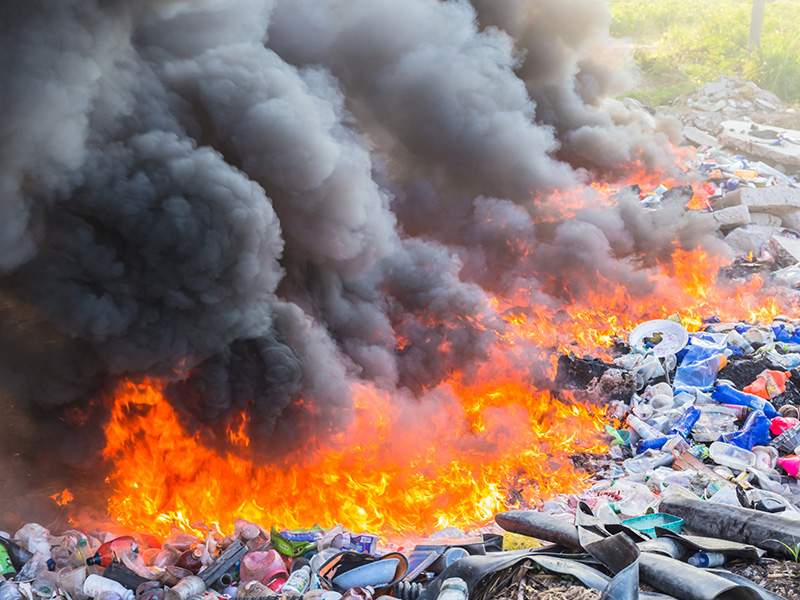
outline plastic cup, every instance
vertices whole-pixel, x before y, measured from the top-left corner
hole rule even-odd
[[[661,395],[665,395],[671,397],[673,396],[673,391],[671,386],[665,382],[662,382],[657,384],[649,386],[648,391],[651,398]]]
[[[648,404],[639,404],[634,407],[633,411],[636,416],[645,421],[652,417],[653,413],[653,407]]]
[[[659,394],[652,397],[650,404],[654,413],[658,413],[669,410],[673,407],[674,403],[673,397],[671,395]]]

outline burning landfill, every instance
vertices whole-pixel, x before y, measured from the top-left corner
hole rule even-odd
[[[753,84],[726,77],[654,115],[631,100],[612,100],[632,84],[628,70],[608,61],[608,8],[603,0],[137,0],[32,0],[0,4],[2,63],[0,250],[0,383],[3,426],[0,483],[0,600],[171,600],[278,597],[428,600],[677,598],[683,600],[795,598],[800,546],[800,310],[800,159],[796,112]]]

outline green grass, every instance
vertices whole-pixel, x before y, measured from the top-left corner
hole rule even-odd
[[[754,82],[790,103],[800,102],[800,3],[795,0],[767,0],[760,48],[748,50],[747,43],[752,5],[752,0],[610,0],[612,36],[629,38],[638,46],[634,57],[646,78],[659,82],[657,89],[652,91],[654,102],[663,98],[667,101],[683,90],[712,81],[723,75],[738,75]]]

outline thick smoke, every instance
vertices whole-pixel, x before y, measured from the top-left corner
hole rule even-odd
[[[626,82],[619,72],[590,57],[606,38],[607,9],[603,0],[402,0],[138,0],[64,0],[56,4],[33,0],[0,5],[2,65],[0,175],[0,308],[5,392],[21,404],[61,414],[87,405],[119,378],[151,376],[169,380],[169,401],[195,426],[221,432],[244,410],[254,448],[270,459],[293,438],[336,430],[347,414],[355,381],[416,394],[484,358],[502,326],[491,296],[525,290],[540,304],[553,307],[580,296],[602,277],[643,292],[651,285],[638,267],[671,251],[675,239],[694,245],[703,233],[679,207],[645,216],[632,198],[621,198],[618,210],[592,208],[593,196],[582,186],[637,161],[650,165],[670,163],[664,124],[607,98]],[[554,190],[586,194],[588,206],[571,219],[537,223]]]

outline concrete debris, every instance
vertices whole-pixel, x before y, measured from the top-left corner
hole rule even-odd
[[[757,125],[751,122],[730,120],[724,121],[719,125],[721,130],[717,138],[722,145],[731,147],[755,157],[785,165],[800,165],[800,131],[796,130]]]
[[[740,205],[746,205],[751,213],[760,212],[768,213],[780,217],[793,213],[800,209],[800,189],[780,186],[768,188],[745,188],[737,189],[727,194],[718,202],[716,206],[725,207]]]
[[[747,206],[743,205],[739,205],[726,208],[707,214],[707,220],[711,222],[709,225],[719,229],[727,230],[748,225],[754,222],[751,214]],[[779,220],[778,225],[781,225]]]
[[[778,265],[786,267],[800,263],[800,239],[775,235],[769,239],[769,249],[775,258]]]
[[[745,225],[747,226],[737,228],[732,231],[725,237],[725,241],[735,250],[740,253],[747,254],[751,253],[756,256],[760,255],[768,246],[773,235],[781,230],[774,227],[754,225]]]

